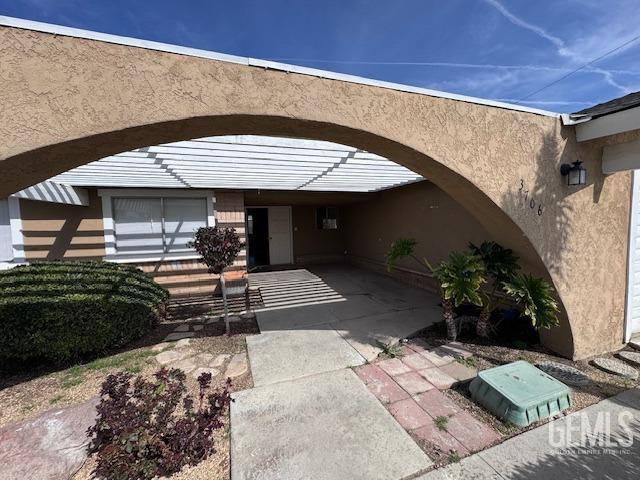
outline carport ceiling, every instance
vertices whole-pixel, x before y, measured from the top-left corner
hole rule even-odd
[[[53,181],[74,186],[182,188],[213,188],[318,191],[373,192],[423,180],[421,176],[383,157],[351,147],[324,141],[256,136],[217,136],[147,147],[111,156],[76,168],[54,177]]]

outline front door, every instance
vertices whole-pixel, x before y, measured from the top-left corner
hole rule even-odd
[[[268,207],[269,248],[270,265],[290,264],[293,263],[292,258],[291,223],[291,208],[288,206],[279,206],[275,207]]]
[[[640,170],[633,171],[633,185],[629,238],[628,265],[627,300],[625,341],[628,341],[630,338],[640,336]]]

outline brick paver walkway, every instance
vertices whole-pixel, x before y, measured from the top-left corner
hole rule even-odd
[[[420,443],[424,442],[445,454],[457,453],[461,457],[489,447],[501,438],[500,434],[471,415],[441,392],[459,383],[468,381],[476,376],[477,371],[456,360],[470,357],[471,353],[463,349],[459,344],[453,343],[437,348],[429,348],[424,342],[413,341],[403,346],[403,357],[388,359],[356,368],[356,373],[369,389],[386,407],[402,427],[406,430]]]

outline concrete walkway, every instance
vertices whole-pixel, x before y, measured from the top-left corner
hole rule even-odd
[[[360,365],[378,356],[380,343],[396,342],[440,318],[437,296],[375,273],[347,266],[334,266],[311,271],[301,270],[254,274],[250,278],[251,286],[259,286],[265,307],[256,313],[262,334],[246,338],[255,388],[236,393],[231,408],[231,480],[309,479],[400,479],[425,470],[433,463],[349,367]]]
[[[259,386],[358,365],[375,359],[381,351],[380,345],[395,342],[439,320],[441,316],[437,296],[429,292],[403,284],[386,276],[346,265],[319,267],[311,271],[305,269],[254,274],[250,276],[251,286],[259,287],[265,306],[256,313],[262,334],[246,338],[255,386]]]
[[[637,480],[640,476],[640,389],[633,389],[513,438],[499,445],[466,458],[460,462],[418,477],[419,480],[490,479],[529,480],[565,479],[596,480]],[[584,438],[598,439],[598,435],[587,433],[598,431],[604,432],[610,426],[610,445],[599,443],[592,446],[584,442]],[[601,442],[608,437],[600,436]]]

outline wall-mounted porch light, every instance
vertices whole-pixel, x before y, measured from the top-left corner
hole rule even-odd
[[[582,166],[582,161],[578,160],[570,164],[562,164],[560,170],[560,171],[563,176],[567,176],[567,185],[572,186],[585,185],[586,183],[587,173],[586,169]]]

